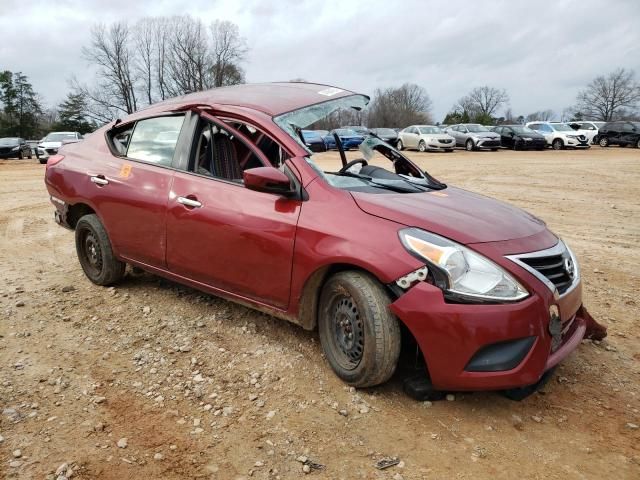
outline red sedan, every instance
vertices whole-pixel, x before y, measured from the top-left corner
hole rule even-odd
[[[387,381],[396,369],[402,348],[417,348],[424,362],[423,391],[413,385],[413,394],[443,390],[507,390],[535,385],[577,346],[586,334],[601,338],[606,331],[591,319],[582,304],[580,272],[577,259],[566,244],[546,228],[544,221],[507,204],[441,183],[385,142],[371,135],[360,146],[364,158],[348,162],[340,149],[343,166],[339,171],[324,172],[315,164],[301,131],[340,108],[365,108],[369,98],[331,86],[295,83],[274,83],[220,88],[165,101],[107,125],[80,143],[66,145],[47,162],[46,181],[58,223],[74,230],[78,257],[87,278],[99,285],[112,285],[124,277],[126,264],[281,317],[310,330],[317,328],[327,360],[338,376],[352,386],[367,387]]]

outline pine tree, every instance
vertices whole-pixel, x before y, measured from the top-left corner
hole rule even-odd
[[[58,106],[58,115],[59,119],[55,126],[55,130],[76,131],[85,134],[93,131],[97,126],[93,123],[88,121],[86,112],[87,108],[87,103],[86,96],[81,92],[76,93],[70,92],[62,103]]]

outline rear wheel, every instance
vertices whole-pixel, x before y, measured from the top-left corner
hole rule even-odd
[[[465,144],[465,147],[467,151],[473,151],[475,147],[474,146],[473,140],[469,139],[468,139]]]
[[[552,148],[555,150],[559,150],[563,149],[564,145],[562,139],[558,138],[556,139],[554,139],[552,143]]]
[[[320,340],[327,359],[335,373],[348,384],[358,387],[368,387],[377,385],[389,379],[395,371],[400,353],[401,337],[398,321],[388,308],[391,301],[383,287],[367,273],[355,271],[345,271],[332,276],[322,288],[319,305],[318,323]]]
[[[426,152],[426,143],[422,140],[419,142],[418,149],[421,152]]]
[[[608,147],[610,143],[608,137],[604,136],[599,139],[599,145],[602,147]]]
[[[396,145],[397,150],[401,151],[402,149],[403,151],[403,144],[401,140],[398,140],[397,143],[397,147]]]
[[[77,255],[84,272],[89,279],[94,283],[100,285],[110,285],[116,283],[124,277],[126,264],[118,260],[114,255],[109,238],[105,229],[98,217],[94,214],[89,214],[82,217],[77,223],[75,233],[75,238]]]

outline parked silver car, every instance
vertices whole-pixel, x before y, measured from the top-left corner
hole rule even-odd
[[[57,154],[58,149],[65,143],[76,142],[84,138],[79,132],[51,132],[39,142],[36,152],[41,164],[47,163],[49,156]]]
[[[455,146],[455,141],[453,137],[445,133],[438,126],[422,125],[413,125],[401,130],[398,134],[397,149],[402,150],[403,148],[410,149],[416,149],[422,152],[429,151],[443,151],[452,152]]]
[[[445,133],[451,135],[455,140],[456,146],[462,146],[468,151],[483,149],[490,149],[496,152],[501,145],[500,135],[491,131],[482,125],[478,124],[458,124],[450,126],[445,129]]]

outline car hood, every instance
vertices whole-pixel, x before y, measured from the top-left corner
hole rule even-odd
[[[518,208],[488,197],[454,187],[449,187],[443,190],[422,193],[404,194],[375,194],[359,192],[351,192],[358,206],[366,213],[408,226],[418,227],[451,239],[463,244],[468,244],[510,240],[534,235],[546,230],[545,222]]]
[[[49,142],[42,142],[38,144],[39,147],[48,148],[57,148],[61,147],[62,143],[63,142],[56,142],[53,141]]]

